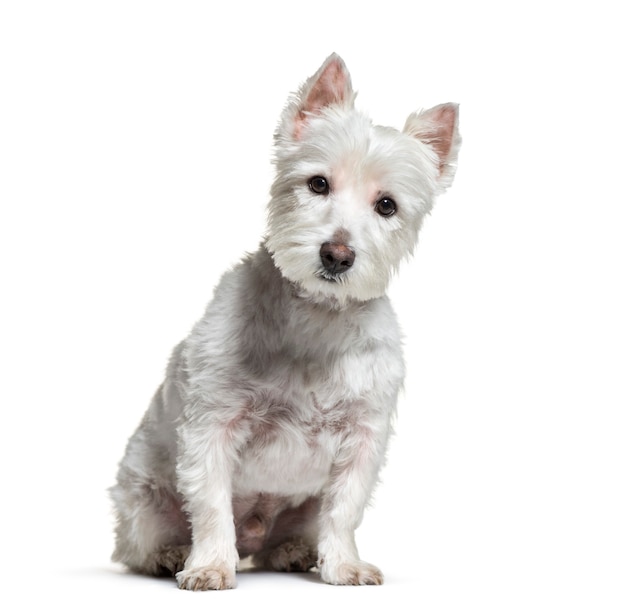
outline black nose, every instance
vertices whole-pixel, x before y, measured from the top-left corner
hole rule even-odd
[[[326,242],[322,244],[320,251],[320,257],[325,270],[332,274],[339,274],[344,272],[353,265],[355,258],[355,252],[350,248],[340,243],[330,242]]]

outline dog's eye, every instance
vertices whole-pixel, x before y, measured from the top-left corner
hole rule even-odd
[[[315,193],[324,195],[328,194],[330,190],[330,186],[328,181],[325,177],[319,176],[315,176],[309,180],[309,184],[308,185],[310,190]]]
[[[386,217],[393,215],[396,211],[396,205],[395,201],[388,197],[384,197],[377,201],[375,205],[375,211],[380,215]]]

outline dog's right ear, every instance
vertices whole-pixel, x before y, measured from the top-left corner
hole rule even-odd
[[[355,95],[352,88],[350,75],[345,64],[339,55],[332,53],[314,75],[308,79],[301,87],[298,93],[290,98],[284,111],[276,135],[276,139],[299,140],[306,125],[312,116],[320,115],[324,108],[335,105],[343,106],[349,108],[353,106]]]

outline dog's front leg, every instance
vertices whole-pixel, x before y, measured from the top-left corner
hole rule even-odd
[[[350,585],[383,584],[383,575],[377,567],[360,560],[354,534],[361,522],[365,506],[377,481],[379,471],[384,459],[384,455],[390,428],[388,417],[379,416],[378,420],[354,428],[345,438],[339,454],[333,467],[331,478],[324,494],[319,526],[320,530],[318,548],[319,554],[318,565],[322,579],[330,584]]]
[[[232,508],[232,480],[240,447],[245,439],[245,425],[239,420],[232,417],[217,419],[207,412],[201,419],[184,422],[179,431],[178,486],[185,499],[192,530],[192,548],[183,570],[176,575],[179,588],[191,590],[214,590],[234,588],[238,556]]]

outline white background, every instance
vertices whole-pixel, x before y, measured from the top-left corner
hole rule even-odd
[[[4,611],[36,611],[58,605],[65,611],[240,611],[260,605],[307,612],[382,609],[395,612],[624,612],[626,608],[626,349],[624,145],[624,35],[617,2],[337,2],[135,2],[7,1],[0,5],[0,179],[2,567]],[[405,331],[408,377],[383,483],[359,533],[361,556],[382,567],[388,581],[383,587],[339,588],[316,583],[314,575],[240,574],[238,590],[217,594],[191,594],[176,590],[173,581],[135,578],[109,563],[112,520],[107,495],[126,442],[161,379],[169,352],[200,316],[221,273],[259,243],[271,174],[271,137],[285,99],[333,50],[343,55],[359,93],[357,101],[377,122],[401,127],[410,111],[450,100],[460,102],[463,143],[456,183],[427,220],[415,258],[389,289]]]

